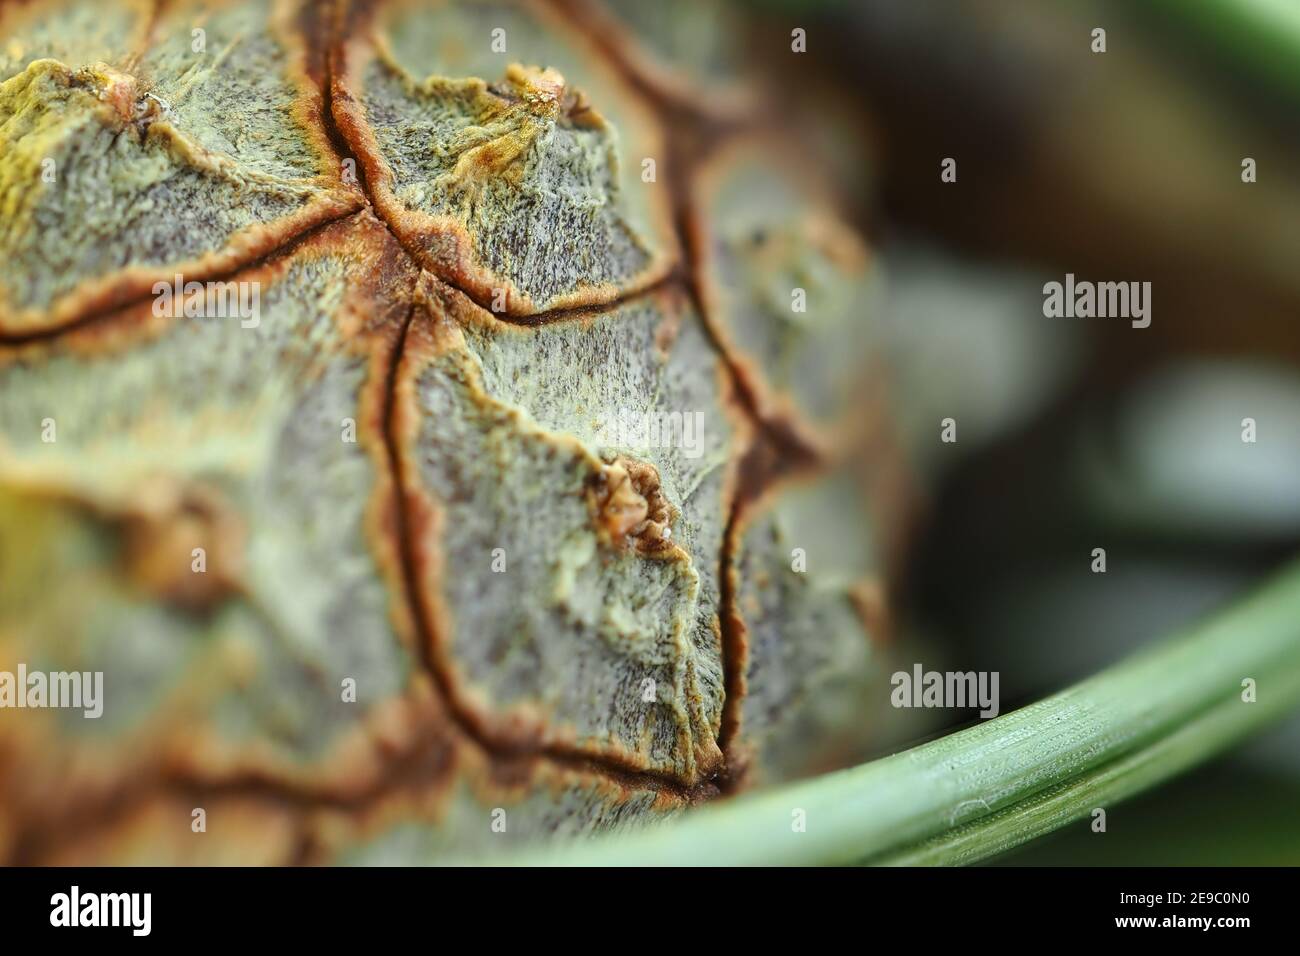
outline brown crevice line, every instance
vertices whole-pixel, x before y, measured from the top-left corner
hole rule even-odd
[[[153,298],[152,294],[144,293],[107,309],[95,310],[58,326],[21,333],[0,333],[0,354],[6,349],[53,340],[97,324],[119,318],[125,313]],[[325,229],[365,210],[363,206],[325,218],[283,241],[256,258],[229,269],[193,276],[195,281],[212,282],[232,279],[248,271],[257,269],[293,251]]]
[[[637,767],[612,756],[591,754],[559,744],[503,744],[484,730],[474,716],[463,708],[450,677],[437,662],[433,653],[435,634],[430,610],[418,578],[408,505],[409,497],[400,462],[394,419],[398,375],[407,339],[420,307],[413,304],[394,349],[385,398],[384,435],[396,499],[395,516],[403,583],[414,626],[422,664],[432,679],[459,730],[494,760],[544,759],[561,768],[594,774],[629,788],[669,793],[694,804],[718,794],[717,784],[709,779],[690,786],[669,773]]]
[[[669,141],[668,169],[674,227],[682,253],[686,292],[708,340],[725,369],[741,412],[754,429],[738,467],[738,480],[717,560],[719,570],[721,647],[724,682],[724,700],[717,744],[724,758],[719,784],[723,797],[744,788],[745,768],[736,764],[733,747],[739,730],[745,643],[741,631],[740,612],[731,574],[740,543],[735,534],[743,511],[787,473],[822,466],[821,456],[784,422],[771,420],[763,414],[745,376],[740,373],[720,335],[703,293],[697,232],[690,224],[692,185],[686,170],[694,168],[725,133],[688,142],[677,137]]]
[[[584,17],[581,10],[565,0],[541,0],[544,4],[595,47],[604,64],[609,67],[645,101],[665,130],[675,130],[686,124],[693,130],[705,130],[710,141],[718,141],[759,128],[761,124],[754,118],[743,115],[733,117],[712,115],[697,107],[691,99],[683,97],[664,87],[622,54],[599,25],[594,25]],[[619,29],[631,35],[631,30],[613,10],[606,10],[608,18],[619,22]]]
[[[149,17],[144,34],[144,46],[133,54],[131,66],[135,67],[153,45],[157,28],[161,21],[165,9],[171,0],[154,0],[150,8]]]
[[[645,298],[649,298],[662,291],[676,286],[687,292],[689,285],[689,278],[681,267],[675,267],[661,278],[640,288],[628,291],[600,304],[561,307],[526,315],[496,312],[441,276],[436,276],[439,281],[459,291],[498,321],[524,328],[534,328],[606,314]]]
[[[310,827],[300,824],[295,839],[294,847],[286,859],[281,862],[280,866],[293,867],[304,867],[311,866],[321,857],[321,851],[316,838]]]
[[[186,799],[199,808],[207,801],[237,799],[261,801],[302,814],[331,810],[349,814],[365,809],[406,787],[420,791],[449,770],[445,763],[430,763],[428,758],[437,756],[438,735],[426,733],[401,754],[385,763],[373,783],[353,793],[336,792],[269,776],[256,770],[241,771],[223,780],[202,780],[176,770],[158,768],[154,773],[134,776],[100,800],[89,813],[80,807],[77,814],[88,819],[84,825],[77,825],[61,815],[36,826],[26,825],[14,845],[5,865],[14,866],[38,865],[59,847],[111,827],[152,799]],[[299,819],[299,847],[293,858],[302,854],[301,845],[311,839],[310,829]]]
[[[683,260],[687,296],[710,345],[723,365],[742,414],[755,428],[749,446],[741,456],[734,493],[715,564],[719,574],[719,621],[724,695],[717,744],[723,758],[720,785],[723,796],[734,792],[742,786],[743,771],[735,765],[731,746],[737,732],[742,698],[741,687],[743,642],[733,610],[737,612],[729,571],[735,556],[731,542],[733,529],[744,496],[747,465],[757,443],[762,441],[766,425],[715,332],[714,325],[705,311],[694,249],[686,223],[691,191],[684,172],[690,160],[699,156],[688,156],[689,150],[675,139],[670,139],[667,165],[673,222]]]
[[[707,306],[700,266],[703,254],[699,244],[707,239],[692,221],[692,215],[700,216],[700,212],[692,209],[695,181],[693,174],[709,156],[716,153],[722,144],[760,128],[756,123],[712,120],[674,99],[665,98],[648,88],[643,92],[651,101],[651,108],[663,128],[680,131],[666,139],[667,153],[665,160],[673,226],[682,257],[680,271],[692,306],[700,318],[710,344],[724,363],[743,412],[755,428],[757,436],[788,452],[797,462],[819,461],[821,456],[785,422],[765,416],[747,378],[740,372],[721,335],[718,322]]]
[[[522,328],[535,328],[607,313],[676,285],[688,288],[691,281],[682,266],[675,267],[653,282],[616,296],[602,303],[567,306],[526,314],[498,312],[471,291],[464,288],[452,279],[427,266],[423,260],[421,250],[405,238],[388,220],[371,194],[371,187],[358,160],[357,164],[357,181],[365,196],[368,207],[419,270],[460,294],[495,320]],[[331,116],[329,123],[334,132],[341,136]]]
[[[716,563],[719,573],[719,617],[724,697],[717,744],[724,758],[717,783],[723,797],[744,789],[745,767],[737,765],[733,747],[739,730],[745,657],[740,612],[731,574],[740,544],[735,534],[743,511],[788,470],[817,466],[821,457],[783,422],[771,421],[763,414],[745,376],[741,375],[718,332],[717,322],[706,305],[697,239],[703,238],[691,223],[694,183],[691,174],[718,145],[748,128],[742,123],[730,123],[717,130],[703,115],[641,83],[635,70],[624,71],[650,101],[651,108],[666,129],[685,129],[687,134],[667,137],[666,168],[673,226],[682,256],[681,270],[688,299],[705,332],[707,340],[724,367],[741,412],[754,429],[748,446],[741,455],[736,486]]]
[[[339,126],[334,115],[334,62],[333,51],[345,0],[331,0],[317,6],[307,3],[300,14],[300,28],[304,34],[304,43],[311,53],[319,56],[321,99],[321,122],[328,138],[341,162],[347,158],[353,161],[356,184],[367,206],[418,267],[420,263],[397,235],[375,205],[364,165],[357,156]]]
[[[738,599],[732,580],[732,570],[737,554],[735,534],[741,509],[739,498],[733,502],[722,539],[722,553],[719,557],[720,622],[724,691],[724,698],[717,744],[723,756],[723,775],[719,786],[724,796],[743,788],[744,769],[735,764],[733,746],[740,726],[740,708],[743,702],[741,687],[745,659],[743,638],[740,631]]]
[[[674,198],[674,218],[683,248],[685,282],[692,306],[700,317],[709,342],[724,364],[742,410],[756,430],[756,440],[764,440],[788,455],[801,465],[822,460],[822,455],[793,429],[788,422],[764,414],[747,378],[737,367],[718,330],[718,324],[707,305],[698,266],[699,251],[693,237],[695,231],[689,227],[689,189]]]
[[[740,476],[724,533],[720,563],[720,597],[725,697],[718,743],[723,755],[728,772],[722,784],[724,794],[730,794],[744,787],[745,767],[733,763],[733,747],[740,729],[740,711],[744,698],[741,687],[746,657],[742,618],[732,573],[739,554],[744,523],[754,509],[759,508],[764,497],[783,482],[800,476],[819,473],[825,466],[819,458],[794,454],[773,439],[770,429],[756,432],[739,465]]]

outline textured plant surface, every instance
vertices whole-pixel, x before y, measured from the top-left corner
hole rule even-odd
[[[568,3],[50,3],[0,4],[0,531],[0,669],[104,672],[104,717],[37,709],[0,714],[0,852],[9,862],[416,862],[487,853],[675,813],[719,794],[840,766],[862,753],[873,723],[871,621],[877,570],[863,461],[878,438],[880,395],[862,360],[869,334],[867,252],[819,189],[809,157],[790,159],[738,68],[722,80],[710,71],[737,57],[731,29],[702,29],[697,55],[670,64],[657,52],[655,27],[629,32],[643,5]],[[156,309],[155,284],[176,278],[253,285],[261,297],[256,321]],[[700,423],[698,435],[635,448],[613,426],[628,419]]]

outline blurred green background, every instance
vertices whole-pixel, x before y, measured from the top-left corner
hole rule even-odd
[[[896,584],[900,631],[952,669],[1000,670],[1004,712],[1076,681],[1224,603],[1300,552],[1300,4],[1285,0],[1151,0],[1147,2],[1016,2],[1012,0],[867,0],[806,5],[813,42],[829,43],[828,69],[844,77],[871,151],[857,216],[881,255],[889,346],[895,352],[900,424],[922,489]],[[1299,717],[1191,775],[1109,812],[1106,834],[1093,834],[1087,820],[1003,858],[1001,863],[1107,865],[1300,864],[1300,723]],[[1081,279],[1152,282],[1152,326],[1135,330],[1123,319],[1047,319],[1042,314],[1042,285],[1072,272]],[[958,445],[938,444],[938,420],[950,414],[961,422]],[[940,183],[940,160],[958,159],[957,183]],[[1240,440],[1244,417],[1258,421],[1257,443]],[[1091,572],[1091,551],[1106,548],[1107,573]],[[1244,184],[1241,163],[1254,158],[1258,181]],[[1091,50],[1094,28],[1106,30],[1106,53]]]

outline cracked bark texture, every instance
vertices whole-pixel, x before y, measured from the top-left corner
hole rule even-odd
[[[690,47],[637,26],[635,7],[577,2],[151,3],[0,3],[0,249],[11,264],[0,281],[0,669],[103,671],[106,701],[101,720],[59,710],[0,710],[0,859],[30,863],[421,863],[473,858],[663,818],[723,793],[839,766],[859,754],[869,733],[874,661],[858,591],[877,575],[863,486],[838,453],[865,383],[854,352],[869,336],[867,255],[825,200],[751,128],[719,143],[710,115],[743,126],[762,90],[710,72],[735,40],[715,34]],[[252,282],[261,290],[259,321],[154,313],[153,282]],[[666,442],[629,439],[626,426],[670,423]],[[808,315],[789,316],[787,285],[808,286]],[[664,129],[695,121],[670,154]],[[808,573],[791,568],[793,548],[807,552]],[[710,109],[685,109],[692,89]]]

